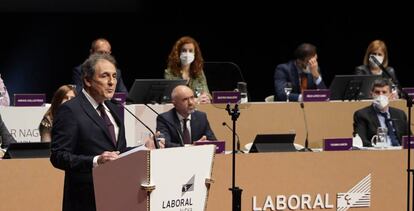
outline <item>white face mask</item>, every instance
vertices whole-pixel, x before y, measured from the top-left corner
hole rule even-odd
[[[378,62],[382,64],[384,60],[384,56],[372,55],[373,56],[378,60]],[[370,63],[372,67],[378,67],[378,66],[370,57],[369,59]]]
[[[188,52],[182,52],[180,55],[181,64],[183,65],[187,65],[192,63],[193,62],[195,57],[194,58],[194,53]]]
[[[382,110],[388,106],[389,102],[389,100],[387,96],[383,95],[377,95],[379,96],[375,96],[373,103],[373,104],[377,109]]]

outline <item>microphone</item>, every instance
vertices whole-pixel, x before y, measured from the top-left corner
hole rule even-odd
[[[150,106],[147,104],[143,104],[147,107],[153,112],[158,116],[156,117],[161,117],[159,118],[165,122],[163,123],[166,123],[173,127],[177,133],[180,139],[180,142],[181,146],[185,146],[183,138],[180,131],[175,125],[175,124],[172,123],[166,119],[156,111]]]
[[[236,142],[237,146],[235,147],[237,147],[237,151],[240,152],[244,153],[244,152],[240,150],[240,139],[237,133],[235,133],[235,134],[237,138],[237,144]],[[233,132],[233,130],[226,122],[222,122],[222,125],[226,127],[232,132]]]
[[[304,107],[304,103],[302,102],[301,101],[300,106],[303,112],[304,121],[305,125],[305,130],[306,134],[305,141],[305,145],[303,149],[302,149],[298,151],[307,152],[312,152],[312,151],[308,146],[308,128],[306,114]]]
[[[154,146],[155,144],[156,149],[159,149],[160,147],[157,139],[156,138],[155,134],[149,126],[148,126],[128,109],[123,105],[114,99],[111,99],[110,101],[115,104],[120,106],[121,107],[129,113],[138,121],[148,130],[150,131],[153,136]]]

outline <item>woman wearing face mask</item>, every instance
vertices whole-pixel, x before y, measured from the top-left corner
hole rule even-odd
[[[200,48],[198,44],[193,38],[188,36],[184,36],[177,40],[170,53],[168,59],[167,69],[165,70],[164,77],[166,79],[174,80],[175,79],[183,79],[187,80],[187,84],[194,92],[200,103],[210,103],[211,99],[211,96],[207,85],[207,81],[203,71],[203,66],[204,60],[203,60]]]
[[[394,99],[398,98],[398,92],[397,88],[399,84],[398,80],[395,73],[394,68],[388,66],[389,61],[388,60],[388,53],[387,48],[384,42],[380,40],[373,40],[369,45],[364,56],[363,65],[356,67],[355,72],[356,75],[380,75],[384,78],[390,79],[393,84],[393,91],[390,99]],[[384,68],[389,74],[385,73],[382,68]],[[379,63],[383,66],[381,67],[376,63]]]
[[[287,95],[285,92],[285,88],[292,88],[292,89],[289,95],[289,101],[302,101],[302,92],[307,89],[327,89],[322,79],[317,59],[318,59],[316,48],[314,45],[307,43],[303,43],[297,47],[294,53],[295,58],[286,63],[280,64],[276,67],[274,74],[274,82],[276,101],[286,101]]]
[[[75,97],[76,93],[75,87],[72,85],[62,85],[55,93],[52,100],[51,105],[45,114],[39,126],[39,130],[41,139],[41,142],[50,142],[51,140],[51,132],[52,128],[53,118],[57,110],[58,106],[71,99]]]

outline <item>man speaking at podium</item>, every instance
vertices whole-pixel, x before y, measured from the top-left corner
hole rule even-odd
[[[55,117],[52,131],[51,154],[50,160],[54,167],[61,169],[65,171],[64,193],[63,206],[62,210],[67,211],[81,210],[84,211],[92,211],[96,210],[93,181],[92,180],[92,168],[118,158],[119,153],[126,150],[126,143],[124,125],[117,112],[119,110],[117,106],[109,101],[113,97],[117,82],[117,73],[115,65],[115,59],[111,56],[107,54],[93,54],[82,64],[82,70],[83,88],[79,95],[71,100],[66,102],[60,106]]]
[[[172,92],[171,97],[174,108],[162,114],[157,117],[157,131],[161,132],[165,139],[165,147],[177,147],[189,144],[193,144],[195,141],[216,140],[216,138],[210,127],[206,114],[195,110],[195,99],[193,91],[189,87],[182,85],[178,85]]]

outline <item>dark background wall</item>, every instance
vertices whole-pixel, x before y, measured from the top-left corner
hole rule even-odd
[[[0,50],[0,72],[11,95],[15,93],[46,93],[49,101],[55,90],[62,84],[71,83],[71,69],[82,62],[87,57],[91,41],[98,37],[106,37],[112,44],[112,51],[123,71],[123,77],[127,87],[131,86],[135,78],[162,78],[169,52],[175,41],[183,35],[189,35],[199,41],[205,61],[233,61],[239,65],[248,84],[251,100],[262,101],[264,97],[273,93],[273,73],[277,64],[285,62],[292,58],[293,51],[301,42],[309,42],[318,46],[319,63],[323,72],[323,79],[329,85],[335,74],[351,74],[356,66],[361,64],[367,46],[373,39],[381,39],[386,42],[389,52],[390,65],[396,69],[398,77],[403,86],[414,86],[413,81],[410,77],[413,45],[411,41],[413,36],[410,27],[413,16],[399,10],[387,17],[375,12],[368,16],[366,10],[353,11],[351,6],[339,5],[328,10],[316,9],[308,5],[297,6],[295,1],[288,7],[274,7],[275,3],[239,4],[228,3],[198,2],[196,6],[191,2],[146,2],[134,0],[120,1],[105,0],[80,1],[57,1],[39,0],[35,6],[30,0],[6,1],[0,7],[2,24],[0,35],[2,43]]]

